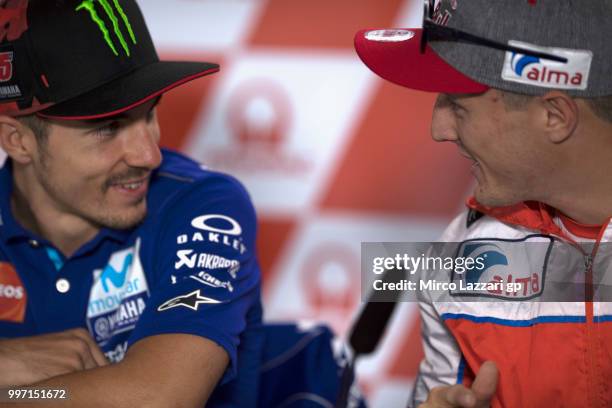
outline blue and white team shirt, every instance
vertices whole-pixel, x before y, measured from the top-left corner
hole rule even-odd
[[[204,169],[197,163],[177,153],[162,149],[163,159],[161,166],[153,173],[147,198],[148,213],[141,225],[129,230],[102,229],[94,239],[84,245],[70,258],[65,258],[47,241],[26,230],[13,219],[10,207],[12,177],[10,161],[0,171],[0,338],[11,338],[56,332],[78,327],[85,327],[111,362],[120,362],[131,345],[145,337],[167,333],[183,333],[202,336],[222,346],[230,357],[230,364],[207,406],[249,406],[255,402],[262,340],[261,330],[260,273],[255,253],[256,217],[249,196],[239,182],[229,176]]]

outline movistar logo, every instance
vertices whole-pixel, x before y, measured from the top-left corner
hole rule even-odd
[[[116,288],[120,288],[124,285],[129,267],[132,265],[133,256],[130,252],[125,258],[122,267],[120,271],[115,270],[110,264],[106,265],[100,277],[100,281],[101,281],[105,292],[108,293],[109,289],[107,283],[109,279]]]
[[[125,53],[128,57],[131,55],[128,43],[125,38],[121,29],[119,19],[120,18],[129,34],[131,40],[134,45],[137,43],[133,30],[127,16],[119,3],[119,0],[112,0],[113,5],[111,5],[110,0],[83,0],[81,4],[75,10],[79,11],[84,9],[88,11],[92,20],[97,24],[102,34],[104,39],[115,55],[119,55],[110,31],[105,22],[99,15],[94,4],[99,3],[105,13],[112,24],[114,33]]]

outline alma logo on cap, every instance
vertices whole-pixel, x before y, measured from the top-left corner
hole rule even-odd
[[[568,62],[564,63],[553,61],[524,54],[519,54],[507,51],[501,76],[503,80],[539,87],[570,90],[583,90],[587,89],[590,70],[593,55],[591,51],[539,46],[527,43],[511,40],[510,45],[530,50],[548,53],[557,56],[567,58]]]
[[[117,0],[113,0],[114,12],[113,7],[108,0],[97,0],[108,17],[112,23],[114,35],[117,37],[126,55],[130,57],[130,50],[127,42],[123,35],[120,26],[119,19],[120,17],[129,34],[133,44],[137,44],[135,36],[127,16]],[[95,7],[96,0],[83,0],[75,11],[86,10],[89,12],[91,18],[98,26],[102,34],[104,39],[115,55],[118,56],[119,54],[116,48],[110,32],[104,21],[98,14]]]

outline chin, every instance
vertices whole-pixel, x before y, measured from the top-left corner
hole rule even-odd
[[[143,221],[147,214],[146,204],[143,201],[140,205],[127,209],[122,209],[114,211],[111,213],[102,214],[95,218],[96,223],[104,227],[120,230],[126,230],[135,227]]]

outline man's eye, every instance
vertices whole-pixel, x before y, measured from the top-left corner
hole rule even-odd
[[[156,114],[156,107],[154,107],[147,113],[146,120],[146,121],[150,123],[154,118]]]
[[[95,134],[100,137],[106,137],[115,135],[119,130],[120,128],[120,124],[118,121],[114,121],[100,127],[95,130]]]
[[[450,105],[451,110],[455,113],[462,113],[466,110],[463,107],[453,102],[451,102]]]

